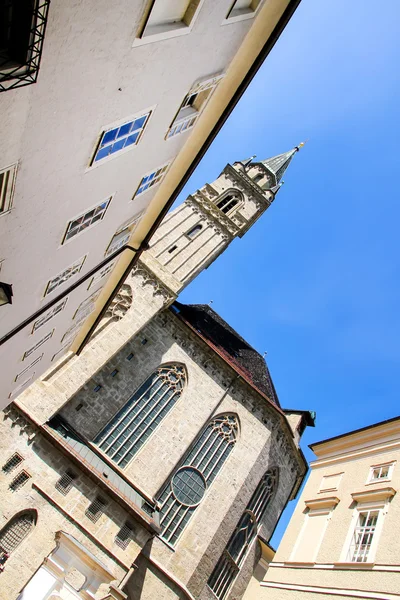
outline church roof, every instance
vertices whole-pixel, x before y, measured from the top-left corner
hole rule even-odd
[[[237,372],[262,394],[266,396],[276,406],[280,409],[280,404],[266,363],[264,358],[253,348],[208,305],[201,304],[185,305],[175,301],[170,309],[176,314],[187,324],[205,339],[230,365]]]

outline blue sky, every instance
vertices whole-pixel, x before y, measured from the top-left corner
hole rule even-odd
[[[303,0],[276,46],[188,184],[180,198],[216,178],[225,164],[256,154],[259,160],[283,152],[309,137],[309,142],[294,158],[274,204],[242,240],[238,240],[179,297],[185,303],[213,303],[213,308],[260,352],[268,351],[267,360],[283,407],[317,410],[317,428],[306,430],[302,446],[309,461],[313,457],[308,444],[400,414],[398,396],[400,320],[399,199],[398,183],[400,139],[399,114],[400,99],[398,25],[400,18],[400,1],[387,0],[377,8],[376,0]],[[294,506],[289,507],[272,541],[277,544]]]

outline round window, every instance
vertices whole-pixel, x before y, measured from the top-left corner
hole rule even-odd
[[[196,469],[192,467],[186,466],[179,469],[174,476],[171,483],[172,491],[175,497],[181,504],[192,507],[197,506],[201,501],[205,493],[207,485],[204,476]]]

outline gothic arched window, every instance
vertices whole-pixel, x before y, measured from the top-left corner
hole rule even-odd
[[[16,515],[0,530],[0,556],[6,553],[9,555],[16,549],[35,526],[37,518],[37,511],[33,510],[27,510]]]
[[[221,600],[225,598],[239,571],[244,561],[248,550],[256,538],[263,515],[277,488],[279,470],[275,467],[268,470],[258,485],[250,501],[242,515],[226,547],[209,579],[208,584],[217,598]]]
[[[170,364],[159,367],[139,388],[128,401],[97,436],[94,441],[118,466],[125,467],[147,440],[159,424],[172,408],[182,393],[186,380],[186,374],[183,365]]]
[[[238,196],[234,194],[227,194],[222,198],[216,201],[216,205],[223,213],[227,214],[232,212],[232,210],[238,206],[240,201]]]
[[[169,544],[175,544],[199,504],[233,449],[238,433],[239,426],[237,417],[233,415],[221,415],[211,420],[205,428],[161,492],[158,498],[160,506],[160,525],[162,529],[162,536]]]

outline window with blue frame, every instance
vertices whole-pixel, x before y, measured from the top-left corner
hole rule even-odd
[[[161,167],[160,167],[142,178],[136,191],[132,199],[154,186],[159,184],[163,178],[169,166],[169,163]]]
[[[101,135],[100,140],[90,164],[91,166],[111,155],[119,152],[132,146],[137,145],[151,115],[151,111],[146,113],[119,126],[104,131]]]

